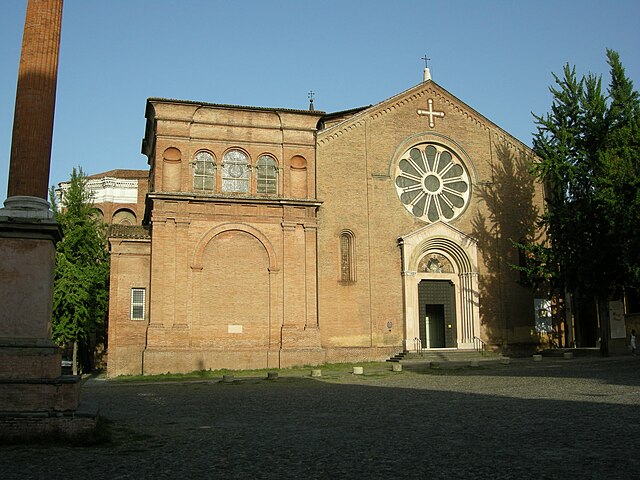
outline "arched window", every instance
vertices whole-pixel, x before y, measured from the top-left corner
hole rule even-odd
[[[258,160],[256,166],[256,186],[258,194],[277,194],[277,169],[275,160],[271,157],[267,155],[262,155]]]
[[[350,231],[346,230],[340,233],[340,281],[346,283],[351,283],[356,281],[355,244],[355,235]]]
[[[223,156],[222,171],[222,192],[234,192],[245,193],[249,191],[249,165],[248,156],[243,152],[239,150],[230,150]]]
[[[193,165],[193,185],[195,190],[213,191],[215,183],[215,162],[212,153],[201,151],[196,154]]]
[[[136,225],[137,222],[135,214],[130,210],[126,209],[120,209],[113,215],[112,220],[112,224],[119,225]]]
[[[101,223],[104,223],[104,214],[101,209],[97,208],[94,208],[92,212],[91,217]]]

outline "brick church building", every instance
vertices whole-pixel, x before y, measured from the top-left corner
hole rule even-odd
[[[108,359],[108,375],[165,373],[209,369],[275,368],[298,365],[385,359],[405,349],[472,349],[482,345],[501,347],[538,342],[533,293],[520,284],[518,251],[510,241],[535,236],[534,219],[543,207],[542,187],[528,175],[532,150],[431,80],[425,69],[425,81],[376,105],[333,113],[319,111],[237,106],[154,98],[147,100],[143,153],[148,157],[149,171],[112,171],[90,177],[100,194],[95,203],[112,227],[110,237],[111,265]]]

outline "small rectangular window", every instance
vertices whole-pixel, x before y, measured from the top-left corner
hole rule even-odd
[[[131,320],[145,320],[145,294],[146,292],[144,288],[131,288]]]

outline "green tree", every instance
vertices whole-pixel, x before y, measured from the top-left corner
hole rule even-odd
[[[609,215],[610,234],[619,258],[616,271],[616,283],[625,287],[637,288],[640,284],[640,123],[640,98],[638,92],[633,90],[633,83],[626,77],[617,52],[608,51],[609,63],[611,67],[611,82],[608,93],[611,103],[606,115],[607,128],[600,154],[600,162],[603,167],[596,190],[596,200]]]
[[[640,261],[638,232],[640,220],[640,127],[640,103],[631,81],[627,78],[617,53],[607,49],[608,62],[611,68],[611,79],[607,96],[602,92],[601,79],[591,74],[576,79],[575,69],[565,65],[562,78],[554,75],[555,87],[549,87],[553,97],[551,111],[543,116],[535,116],[538,130],[534,137],[534,149],[540,159],[533,171],[546,185],[546,211],[540,220],[548,235],[546,243],[526,246],[533,263],[527,274],[549,281],[552,297],[561,298],[566,288],[575,294],[596,299],[601,325],[601,351],[608,355],[608,299],[626,289],[640,286]]]
[[[62,195],[61,206],[56,204],[53,188],[50,195],[56,219],[62,228],[63,238],[56,246],[56,260],[54,290],[52,332],[53,341],[61,345],[73,347],[73,373],[77,375],[78,357],[78,346],[87,348],[90,334],[104,326],[108,305],[109,262],[106,235],[106,225],[96,216],[91,193],[86,187],[86,178],[81,168],[72,170],[69,187]],[[85,371],[92,367],[85,358],[81,365]]]

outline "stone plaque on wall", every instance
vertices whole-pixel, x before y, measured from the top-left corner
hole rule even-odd
[[[546,299],[534,299],[535,323],[536,332],[540,333],[544,332],[548,333],[552,331],[551,302]]]
[[[612,339],[617,338],[626,338],[626,332],[623,301],[618,300],[609,302],[610,322],[610,333]]]

